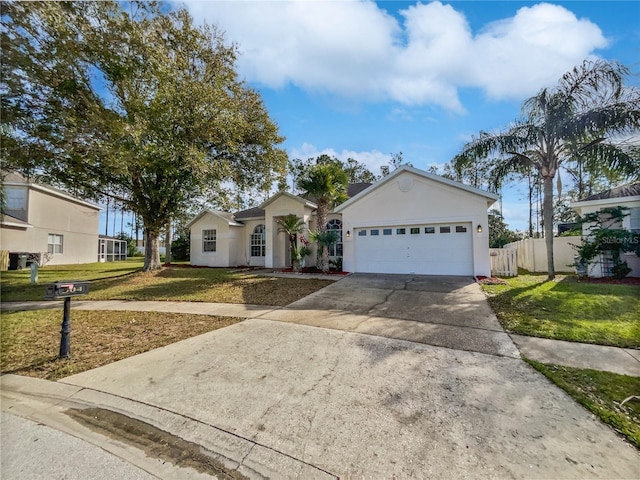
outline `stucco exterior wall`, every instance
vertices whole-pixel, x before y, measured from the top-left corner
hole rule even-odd
[[[211,214],[207,213],[191,226],[190,241],[191,239],[190,258],[190,264],[198,266],[223,267],[228,267],[232,265],[230,255],[230,243],[237,240],[237,235],[235,231],[232,232],[228,222],[221,218]],[[211,229],[216,229],[216,252],[203,252],[202,231]]]
[[[284,233],[278,233],[277,219],[282,216],[294,214],[303,220],[307,226],[312,215],[312,209],[299,199],[293,198],[287,195],[281,195],[265,206],[265,222],[267,239],[265,265],[268,268],[284,268],[290,265],[290,260],[288,254],[288,239]]]
[[[244,254],[243,242],[246,241],[244,233],[245,229],[244,227],[231,225],[229,229],[228,243],[229,247],[229,266],[242,266],[246,265],[246,258]]]
[[[473,193],[428,179],[410,172],[403,172],[342,210],[344,254],[344,271],[354,271],[355,263],[355,238],[353,234],[355,228],[367,227],[452,222],[468,222],[472,223],[474,275],[490,276],[490,262],[488,242],[488,228],[487,199]],[[482,233],[477,233],[477,225],[482,225]],[[350,237],[346,237],[348,232],[352,233]]]
[[[98,243],[99,209],[61,198],[43,191],[30,188],[28,198],[28,217],[26,221],[34,227],[24,230],[8,229],[4,228],[0,229],[0,242],[3,249],[15,252],[28,252],[32,253],[47,252],[48,248],[48,234],[63,235],[63,252],[54,254],[48,262],[49,265],[92,263],[98,261]]]

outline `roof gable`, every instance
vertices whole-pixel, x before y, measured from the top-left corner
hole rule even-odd
[[[410,173],[426,179],[432,181],[459,189],[466,193],[476,195],[483,198],[487,201],[487,207],[494,203],[499,197],[496,195],[477,188],[466,185],[437,175],[431,174],[425,171],[412,167],[406,166],[402,166],[383,178],[377,182],[364,189],[357,194],[334,209],[337,214],[349,206],[361,200],[382,186],[388,183],[404,173]]]
[[[199,220],[208,214],[217,217],[230,226],[243,226],[243,224],[236,221],[233,214],[216,210],[206,209],[201,212],[195,217],[187,224],[187,228],[189,228]]]
[[[285,191],[280,191],[268,199],[262,204],[258,207],[261,209],[265,209],[269,205],[274,202],[279,198],[285,196],[289,198],[305,205],[311,208],[317,208],[316,204],[306,199],[296,195],[290,193]]]

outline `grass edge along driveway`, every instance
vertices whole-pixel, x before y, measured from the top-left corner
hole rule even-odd
[[[571,396],[575,400],[585,408],[597,416],[640,450],[640,399],[632,399],[621,405],[624,400],[635,395],[640,395],[640,378],[595,370],[583,369],[539,363],[525,358],[524,360]]]

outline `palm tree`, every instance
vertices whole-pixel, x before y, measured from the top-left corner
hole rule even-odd
[[[328,214],[331,208],[344,201],[348,198],[346,193],[348,181],[348,176],[340,166],[334,163],[327,164],[317,164],[310,167],[298,180],[298,185],[304,192],[303,196],[307,197],[313,197],[317,205],[316,218],[318,232],[324,232],[326,229]],[[325,243],[322,247],[322,252],[319,264],[321,270],[325,273],[329,271],[329,258],[328,247]]]
[[[278,233],[285,233],[288,237],[290,245],[290,259],[292,268],[294,268],[294,262],[296,259],[296,254],[297,238],[299,234],[303,233],[305,226],[305,222],[294,214],[290,214],[277,219],[278,229]]]
[[[580,157],[587,154],[610,169],[632,177],[640,173],[640,163],[621,143],[621,135],[636,134],[640,126],[640,90],[631,87],[625,88],[622,81],[630,74],[627,68],[617,63],[598,60],[585,62],[564,75],[554,89],[543,89],[535,96],[523,102],[523,118],[501,133],[480,132],[479,137],[473,138],[453,160],[455,169],[461,169],[478,159],[485,159],[497,155],[492,171],[493,182],[498,186],[511,173],[533,169],[543,184],[543,225],[547,251],[548,278],[553,279],[555,275],[553,257],[553,183],[561,166],[573,163]]]

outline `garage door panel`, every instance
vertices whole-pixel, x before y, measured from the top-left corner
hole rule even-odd
[[[456,275],[473,275],[473,257],[471,227],[471,223],[460,223],[456,224],[428,224],[391,227],[392,235],[382,234],[388,227],[357,229],[355,246],[356,262],[356,271],[370,273],[402,273]],[[410,233],[412,228],[419,228],[419,233]],[[398,234],[398,229],[404,229],[405,234]],[[371,235],[372,231],[378,231],[379,235]],[[366,230],[366,235],[361,235],[360,230]],[[425,233],[427,226],[428,230],[435,233]],[[451,233],[441,233],[441,226],[443,232],[447,230]]]

